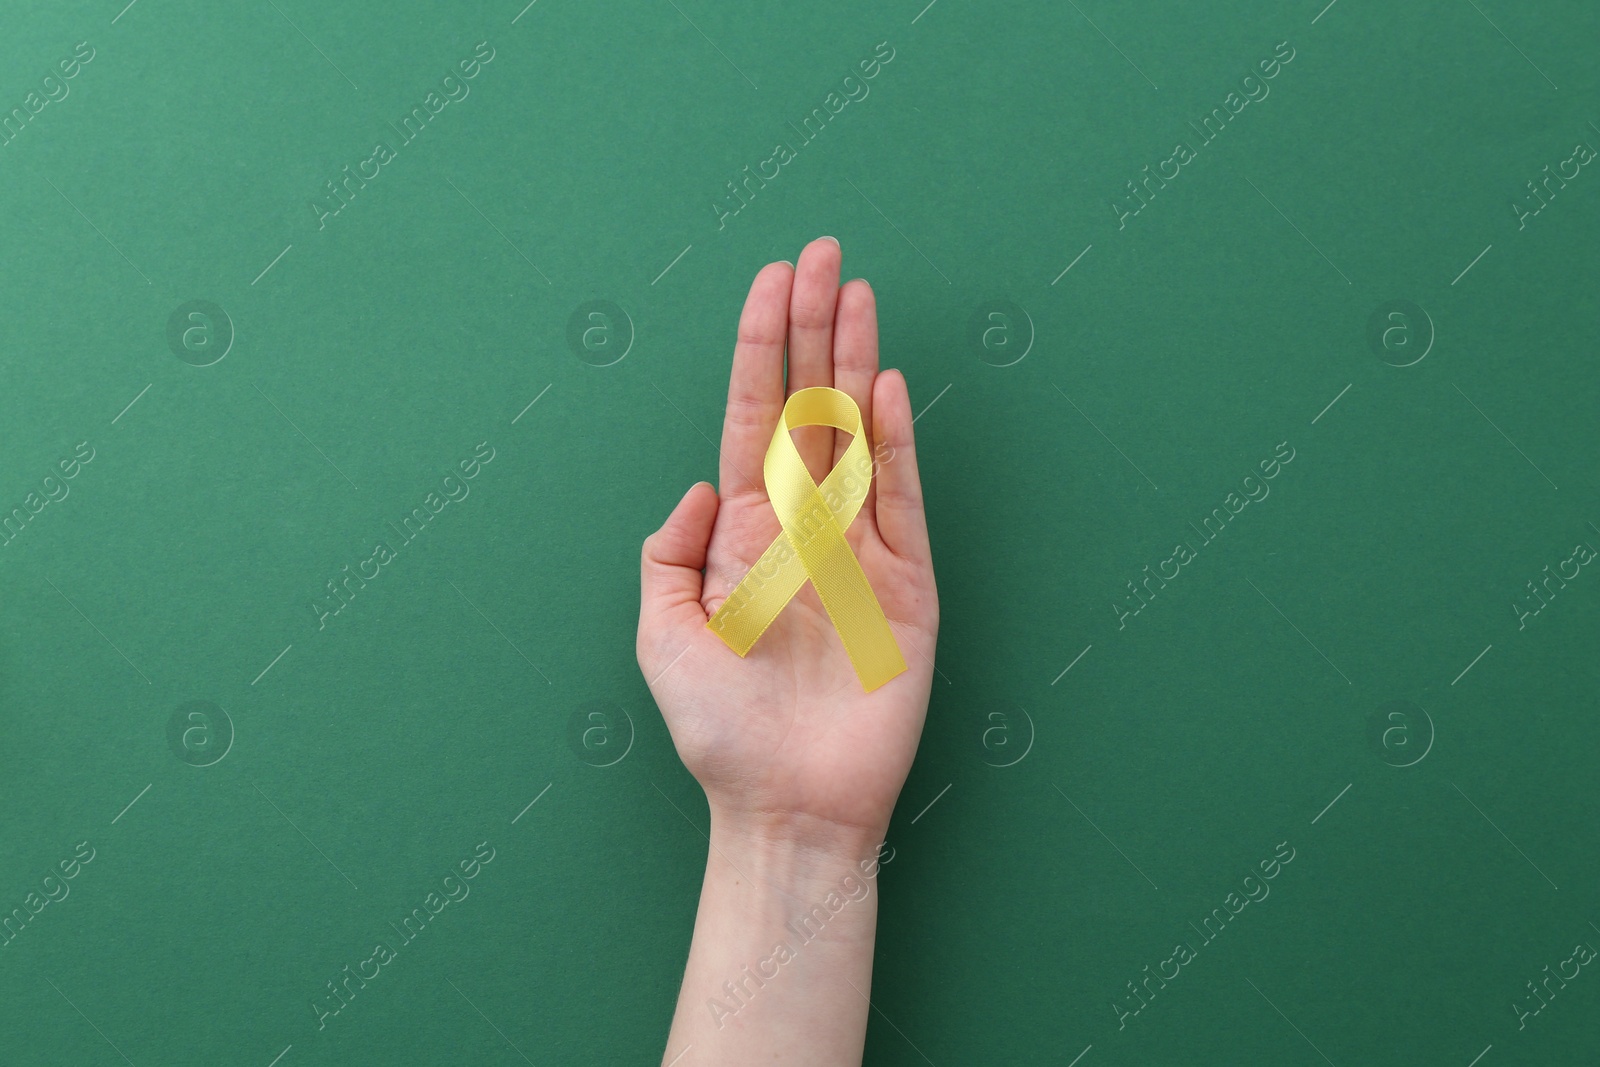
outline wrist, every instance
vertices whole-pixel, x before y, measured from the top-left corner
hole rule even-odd
[[[798,1064],[860,1063],[870,991],[877,913],[876,884],[880,865],[893,857],[874,827],[852,826],[810,816],[761,814],[713,803],[707,869],[673,1031],[676,1046],[694,1047],[700,1062],[747,1063],[771,1060],[779,1047]]]
[[[854,896],[870,891],[882,864],[893,858],[893,850],[885,845],[881,828],[854,825],[797,813],[752,813],[711,806],[710,853],[707,865],[749,880],[754,888],[805,907],[832,892]]]
[[[885,838],[886,824],[844,822],[799,812],[753,811],[710,801],[710,839],[719,846],[776,858],[791,855],[822,861],[850,862],[876,853]]]

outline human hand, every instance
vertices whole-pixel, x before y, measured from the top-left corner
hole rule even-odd
[[[637,658],[682,760],[707,793],[714,825],[763,837],[856,837],[865,842],[880,842],[917,748],[930,693],[938,607],[905,379],[895,370],[879,372],[875,298],[861,278],[839,286],[841,252],[836,241],[822,237],[803,249],[796,267],[772,262],[756,275],[740,317],[722,440],[718,493],[704,481],[691,488],[660,529],[644,541]],[[705,624],[782,529],[764,489],[763,460],[787,395],[811,386],[831,386],[848,393],[859,407],[875,461],[874,484],[845,535],[878,599],[909,668],[870,693],[864,692],[835,629],[809,581],[742,659]],[[842,455],[851,435],[814,425],[792,431],[799,453],[819,484]]]

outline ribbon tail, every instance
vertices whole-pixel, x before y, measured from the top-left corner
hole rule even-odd
[[[871,692],[905,671],[907,667],[885,615],[856,556],[843,544],[842,531],[838,538],[843,551],[829,553],[825,561],[810,574],[811,579],[865,691]]]
[[[793,551],[786,533],[781,532],[772,544],[708,621],[706,625],[740,657],[744,658],[808,579],[800,558]],[[769,579],[762,577],[762,570],[776,570]]]

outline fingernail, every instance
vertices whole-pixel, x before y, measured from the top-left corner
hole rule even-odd
[[[829,240],[834,242],[836,246],[839,246],[840,244],[837,238],[832,236],[824,235],[821,239]]]
[[[795,264],[790,261],[777,261],[789,266],[793,269],[795,268]]]

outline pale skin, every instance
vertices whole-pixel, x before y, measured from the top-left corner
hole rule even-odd
[[[739,320],[719,461],[719,492],[704,481],[691,487],[661,528],[644,541],[637,657],[682,760],[708,796],[711,843],[690,952],[663,1063],[684,1067],[779,1062],[796,1065],[860,1064],[868,1018],[877,906],[877,856],[919,742],[931,688],[938,607],[906,382],[897,370],[880,371],[875,294],[862,278],[840,285],[841,248],[831,237],[808,243],[795,264],[770,263],[756,275]],[[743,659],[705,624],[782,529],[763,488],[763,460],[787,395],[810,386],[830,386],[850,394],[860,409],[876,464],[872,488],[846,536],[882,607],[909,669],[867,694],[814,590],[806,584]],[[804,427],[792,434],[814,480],[820,482],[839,459],[851,436],[827,427]],[[815,937],[807,941],[785,926],[829,899],[833,902]],[[779,942],[794,948],[788,959],[773,958]]]

